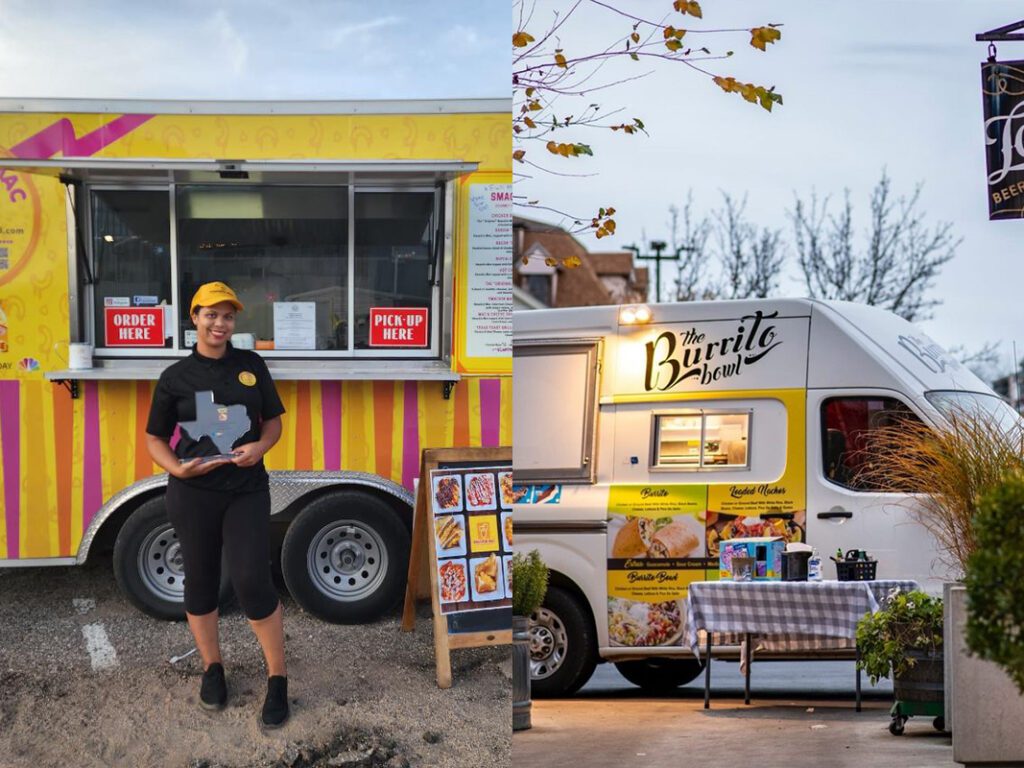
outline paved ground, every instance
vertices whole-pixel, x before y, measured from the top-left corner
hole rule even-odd
[[[265,733],[256,724],[266,685],[262,655],[244,617],[237,610],[221,617],[221,639],[232,700],[225,712],[209,714],[197,707],[201,664],[196,654],[172,664],[169,659],[193,649],[186,623],[161,622],[142,615],[121,597],[113,578],[109,556],[83,567],[0,569],[0,768],[57,766],[142,766],[188,768],[348,766],[402,768],[410,766],[478,767],[510,764],[511,656],[507,647],[454,651],[452,658],[454,686],[445,692],[436,687],[429,606],[422,606],[415,633],[401,633],[397,612],[376,623],[358,626],[329,625],[301,612],[279,583],[284,609],[293,718],[282,730]]]
[[[954,768],[950,735],[934,731],[930,719],[910,719],[903,737],[893,737],[888,731],[891,688],[884,684],[875,689],[865,686],[864,712],[854,712],[852,662],[761,662],[752,671],[752,705],[743,705],[743,681],[736,665],[722,662],[712,668],[713,697],[711,710],[703,710],[703,680],[681,687],[672,698],[650,698],[621,678],[612,665],[601,665],[588,685],[573,699],[534,701],[532,730],[514,733],[512,747],[513,765],[534,768],[585,766],[592,768],[715,766],[719,768],[834,768],[880,766],[906,768]]]

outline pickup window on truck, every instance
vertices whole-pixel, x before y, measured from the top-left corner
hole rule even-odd
[[[749,437],[751,413],[697,412],[654,415],[654,454],[651,465],[659,468],[688,469],[749,469]]]

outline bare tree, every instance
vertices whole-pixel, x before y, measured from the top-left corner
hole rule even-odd
[[[727,193],[723,192],[723,207],[714,213],[719,250],[718,254],[725,284],[724,297],[733,299],[750,298],[765,298],[777,291],[784,260],[780,231],[764,228],[760,230],[746,219],[747,195],[738,202]]]
[[[870,222],[864,243],[855,243],[856,238],[849,189],[844,192],[843,204],[838,213],[831,213],[829,197],[820,199],[813,192],[808,203],[796,196],[794,208],[789,214],[794,230],[794,244],[809,295],[819,298],[855,301],[883,307],[911,321],[930,318],[932,309],[942,302],[927,295],[943,265],[953,258],[962,239],[953,237],[951,222],[942,222],[930,227],[917,207],[921,188],[920,183],[910,196],[893,199],[890,179],[884,170],[872,193],[870,203]]]
[[[676,301],[690,301],[719,298],[719,290],[713,283],[708,273],[709,259],[708,243],[712,229],[712,223],[706,215],[696,219],[693,208],[692,190],[688,193],[686,202],[681,209],[674,204],[669,207],[670,244],[673,252],[682,247],[675,284],[674,297]]]
[[[999,369],[1000,355],[998,342],[985,342],[980,348],[969,350],[965,345],[959,345],[948,348],[948,352],[963,365],[967,367],[980,378],[985,381],[990,382],[999,377]]]

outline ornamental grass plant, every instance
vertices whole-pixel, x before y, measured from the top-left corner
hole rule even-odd
[[[900,419],[893,424],[873,430],[862,453],[863,465],[857,477],[858,482],[883,492],[919,494],[908,505],[912,516],[933,534],[948,566],[961,575],[966,573],[971,556],[978,550],[977,532],[973,523],[981,496],[997,485],[1007,472],[1024,472],[1024,430],[1019,420],[1011,423],[1003,415],[980,408],[947,408],[944,423],[937,429],[912,418]]]

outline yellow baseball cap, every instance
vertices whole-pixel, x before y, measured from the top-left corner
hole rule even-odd
[[[243,305],[238,299],[234,291],[224,283],[219,281],[204,284],[197,290],[192,299],[190,310],[190,314],[194,313],[196,308],[210,306],[226,301],[232,303],[238,312],[244,309]]]

